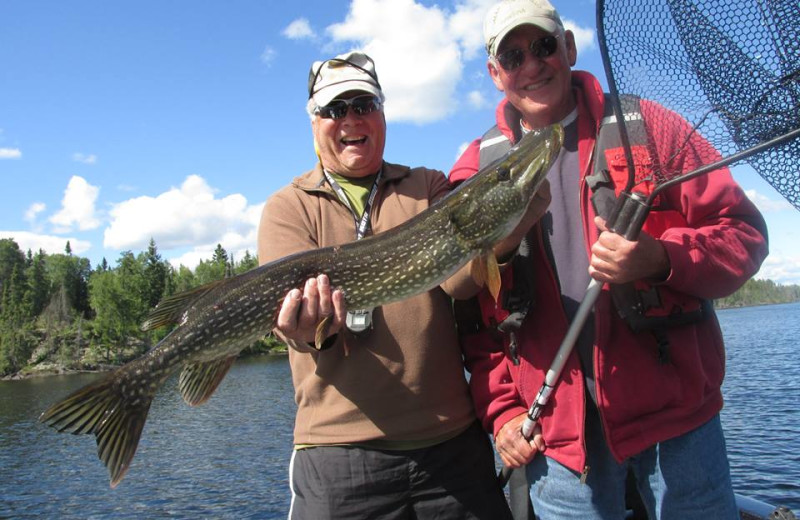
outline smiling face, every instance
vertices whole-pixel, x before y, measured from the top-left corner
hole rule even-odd
[[[490,59],[487,66],[490,74],[497,88],[504,92],[509,101],[520,111],[527,126],[531,128],[540,128],[561,121],[574,109],[575,103],[571,89],[571,68],[576,62],[577,53],[572,32],[566,31],[558,37],[558,47],[555,53],[545,58],[534,58],[528,50],[532,41],[536,41],[550,34],[534,25],[521,25],[508,34],[499,45],[497,55],[512,49],[523,49],[525,57],[521,65],[510,71],[504,70],[494,59]]]
[[[363,177],[377,173],[382,163],[385,142],[386,126],[383,110],[376,110],[364,115],[357,115],[352,108],[348,108],[345,117],[338,119],[322,118],[317,114],[312,121],[312,130],[322,165],[327,170],[346,177]],[[348,99],[365,93],[361,91],[351,91],[338,96],[337,99]]]

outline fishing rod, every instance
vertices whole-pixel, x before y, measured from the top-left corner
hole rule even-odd
[[[606,223],[609,230],[631,241],[636,241],[658,194],[680,183],[745,160],[777,191],[800,211],[800,110],[800,3],[783,0],[598,0],[596,14],[598,39],[612,103],[627,164],[627,184],[620,192]],[[637,178],[627,120],[623,109],[620,85],[626,95],[657,102],[686,121],[690,129],[686,139],[670,157],[675,158],[688,146],[704,157],[723,157],[685,173],[668,162],[648,177]],[[579,336],[605,284],[592,279],[521,427],[522,436],[529,439],[548,402]],[[634,189],[644,181],[659,184],[647,195]],[[505,465],[497,477],[504,487],[513,470]]]

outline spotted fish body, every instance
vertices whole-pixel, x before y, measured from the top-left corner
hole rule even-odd
[[[293,288],[300,288],[308,278],[327,273],[333,287],[343,290],[348,308],[367,308],[388,304],[435,288],[476,256],[485,255],[516,226],[558,152],[564,137],[559,125],[525,136],[502,160],[482,170],[426,210],[396,228],[355,242],[298,253],[270,262],[241,275],[217,282],[162,300],[142,327],[146,330],[173,322],[178,326],[150,351],[116,370],[99,382],[90,384],[47,409],[39,420],[62,432],[95,434],[99,456],[110,472],[112,488],[125,476],[136,450],[152,399],[165,380],[182,366],[179,385],[184,400],[193,407],[209,399],[241,350],[271,331],[284,296]]]

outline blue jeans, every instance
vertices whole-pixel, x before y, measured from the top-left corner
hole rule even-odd
[[[607,447],[597,413],[595,409],[588,412],[586,424],[588,472],[585,485],[580,482],[580,475],[548,457],[537,456],[526,468],[532,502],[536,518],[540,520],[589,519],[623,519],[625,515],[625,491],[628,468],[632,469],[644,504],[651,520],[739,519],[732,488],[724,438],[719,415],[696,429],[673,439],[659,443],[620,464],[616,462]]]

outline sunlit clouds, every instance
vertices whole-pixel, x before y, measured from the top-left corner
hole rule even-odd
[[[100,226],[101,222],[96,213],[95,204],[99,194],[99,188],[90,184],[83,178],[79,176],[73,176],[69,181],[62,200],[62,208],[48,219],[53,224],[55,233],[65,233],[76,229],[82,231],[94,229]]]
[[[198,259],[209,258],[218,243],[231,252],[248,250],[254,255],[256,243],[256,230],[260,216],[261,204],[250,205],[242,194],[232,194],[218,198],[215,190],[200,176],[190,174],[181,185],[154,196],[140,196],[113,205],[109,212],[109,223],[104,232],[104,247],[112,249],[144,249],[152,237],[160,250],[172,250],[187,249],[200,251],[202,255]]]
[[[75,153],[72,156],[73,161],[89,165],[97,163],[97,156],[93,154]]]
[[[293,21],[283,30],[282,34],[286,37],[293,40],[312,39],[315,37],[308,20],[305,18],[300,18]]]
[[[0,160],[11,159],[22,159],[22,153],[20,149],[14,148],[0,148]]]

